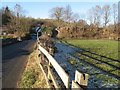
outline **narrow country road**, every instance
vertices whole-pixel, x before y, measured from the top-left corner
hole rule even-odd
[[[6,46],[2,48],[2,88],[16,88],[17,86],[17,82],[19,81],[23,71],[24,71],[25,66],[29,55],[34,49],[34,45],[36,41],[37,40],[28,40],[18,43]]]

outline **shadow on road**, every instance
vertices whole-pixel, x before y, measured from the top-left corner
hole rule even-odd
[[[21,76],[21,75],[23,72],[27,62],[27,60],[30,54],[34,49],[34,47],[36,40],[27,40],[25,41],[13,44],[3,47],[2,52],[2,84],[3,82],[2,87],[5,88],[15,88],[17,87],[17,83],[19,80]]]
[[[16,50],[14,53],[10,53],[12,54],[8,57],[2,57],[2,61],[3,59],[2,63],[8,62],[8,61],[13,59],[14,58],[19,57],[25,55],[29,55],[31,52],[27,50],[22,49],[18,49],[20,50]]]

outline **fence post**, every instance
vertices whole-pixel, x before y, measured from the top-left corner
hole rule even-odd
[[[48,79],[50,79],[49,70],[50,68],[48,64]]]
[[[71,87],[73,90],[78,88],[78,90],[84,90],[78,85],[80,84],[76,83],[73,79],[72,82],[72,86]]]
[[[75,80],[76,81],[72,80],[72,86],[71,87],[72,89],[77,88],[80,90],[85,90],[83,89],[87,86],[88,82],[88,74],[84,73],[81,71],[76,70],[75,75]]]
[[[42,60],[41,56],[42,54],[40,50],[38,55],[39,61],[40,64]]]
[[[40,64],[42,60],[41,56],[42,54],[40,50],[39,49],[39,43],[40,45],[42,44],[38,41],[37,42],[38,55],[38,60]]]
[[[77,70],[76,69],[75,76],[75,82],[77,82],[81,85],[86,86],[88,85],[88,74],[81,72]]]
[[[53,56],[52,48],[49,48],[49,54],[51,54]]]

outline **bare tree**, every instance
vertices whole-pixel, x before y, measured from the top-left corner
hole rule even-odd
[[[10,21],[9,25],[8,25],[10,30],[14,33],[15,37],[21,36],[25,36],[26,32],[27,34],[26,30],[26,27],[27,23],[26,25],[27,21],[23,15],[23,11],[21,6],[17,4],[14,6],[14,9],[10,16]]]
[[[89,22],[90,20],[90,25],[93,24],[93,10],[91,9],[89,9],[88,16]]]
[[[64,20],[69,23],[72,21],[72,13],[73,15],[72,10],[70,6],[71,5],[67,5],[64,12]]]
[[[14,15],[17,17],[22,17],[23,16],[23,12],[22,7],[18,4],[17,3],[14,7]]]
[[[73,22],[77,22],[78,21],[80,17],[78,13],[74,13],[76,14],[73,14],[72,19]]]
[[[103,14],[104,24],[105,27],[109,22],[110,10],[110,5],[104,5],[102,9],[103,10]]]
[[[13,16],[13,22],[15,19],[16,23],[16,26],[13,27],[16,27],[16,34],[17,32],[18,36],[22,36],[23,31],[21,25],[21,21],[22,13],[22,9],[20,5],[18,4],[17,3],[14,7],[14,11],[13,12],[15,16],[14,18]]]
[[[57,19],[58,22],[62,20],[63,16],[64,9],[61,7],[54,7],[56,8],[52,8],[50,11],[50,17],[53,18]]]
[[[93,9],[92,7],[90,10],[89,8],[88,15],[88,19],[90,23],[90,25],[89,30],[92,31],[93,29],[93,24],[94,20],[93,16],[94,18],[93,12],[92,8]]]
[[[99,27],[100,25],[101,12],[101,8],[98,4],[95,8],[96,12],[96,26]]]
[[[117,19],[118,13],[117,14],[118,9],[117,11],[117,5],[115,4],[113,4],[113,14],[114,22],[114,26],[116,26]]]
[[[73,24],[76,31],[77,31],[77,23],[80,17],[78,13],[74,13],[76,14],[73,14],[72,18],[72,22],[75,24]]]
[[[101,11],[101,7],[98,5],[97,4],[95,8],[92,8],[93,14],[93,16],[94,20],[93,18],[94,22],[94,25],[97,27],[99,27],[100,23]],[[92,17],[92,16],[91,15],[91,17]]]
[[[94,7],[92,7],[93,15],[93,22],[95,26],[96,24],[96,18],[97,14],[96,16],[96,11]]]

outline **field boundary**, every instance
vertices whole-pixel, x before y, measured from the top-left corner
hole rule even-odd
[[[72,80],[72,84],[71,87],[70,86],[70,78],[66,72],[64,70],[57,62],[49,53],[53,49],[49,48],[49,52],[40,45],[43,44],[38,41],[37,43],[38,55],[38,60],[40,67],[42,70],[45,76],[46,80],[47,81],[48,81],[47,85],[48,84],[50,88],[53,88],[49,85],[51,85],[50,82],[51,79],[53,86],[54,84],[54,88],[61,88],[60,83],[58,83],[58,81],[56,79],[55,75],[53,73],[53,68],[58,75],[62,81],[65,87],[64,88],[79,88],[82,86],[87,86],[88,80],[88,74],[81,72],[77,70],[76,71],[75,76],[75,80],[76,81]],[[49,64],[46,65],[44,64],[42,65],[43,60],[42,62],[42,54],[44,58],[43,58],[44,60],[47,59],[47,63]],[[47,69],[45,72],[44,69],[44,65],[45,65]]]

